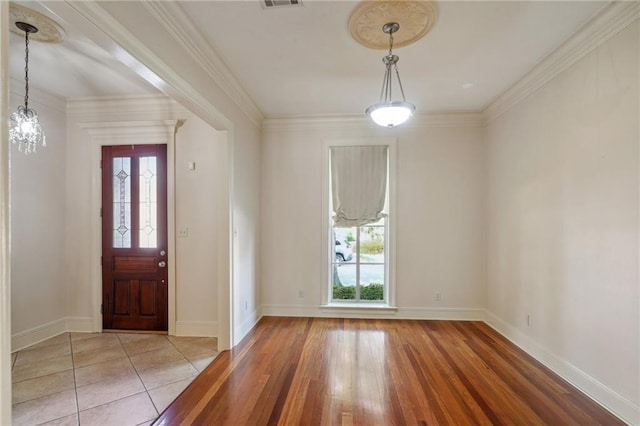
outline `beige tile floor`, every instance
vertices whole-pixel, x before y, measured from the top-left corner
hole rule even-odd
[[[159,415],[217,355],[217,342],[215,338],[180,337],[145,334],[99,333],[65,333],[12,354],[13,405],[13,425],[33,425],[134,426],[151,424]]]

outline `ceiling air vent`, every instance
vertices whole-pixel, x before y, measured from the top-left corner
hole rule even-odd
[[[302,1],[300,0],[263,0],[263,4],[265,8],[275,8],[291,6],[302,6]]]

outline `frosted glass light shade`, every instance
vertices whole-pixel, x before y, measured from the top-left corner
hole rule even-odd
[[[372,105],[366,109],[366,113],[372,120],[375,124],[385,127],[394,127],[402,124],[410,118],[415,110],[415,106],[412,104],[405,101],[395,101],[393,102],[383,102]]]
[[[46,147],[46,138],[41,127],[36,111],[30,108],[19,106],[17,111],[11,114],[10,120],[9,138],[12,144],[17,144],[20,151],[28,154],[35,152],[38,144]]]

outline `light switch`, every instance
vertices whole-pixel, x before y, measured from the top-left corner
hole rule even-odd
[[[192,162],[188,162],[188,169],[191,170],[195,170],[196,167],[196,163],[191,161]]]

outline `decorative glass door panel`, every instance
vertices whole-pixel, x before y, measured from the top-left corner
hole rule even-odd
[[[116,157],[112,159],[113,191],[112,199],[113,207],[113,248],[131,248],[131,159],[127,157]]]
[[[139,161],[139,243],[140,247],[153,248],[157,248],[157,231],[158,227],[157,216],[157,164],[155,157],[141,157]]]
[[[168,278],[167,265],[166,151],[166,145],[128,145],[124,146],[105,146],[102,150],[103,180],[102,190],[103,248],[102,262],[103,268],[103,329],[167,330],[167,282]]]

